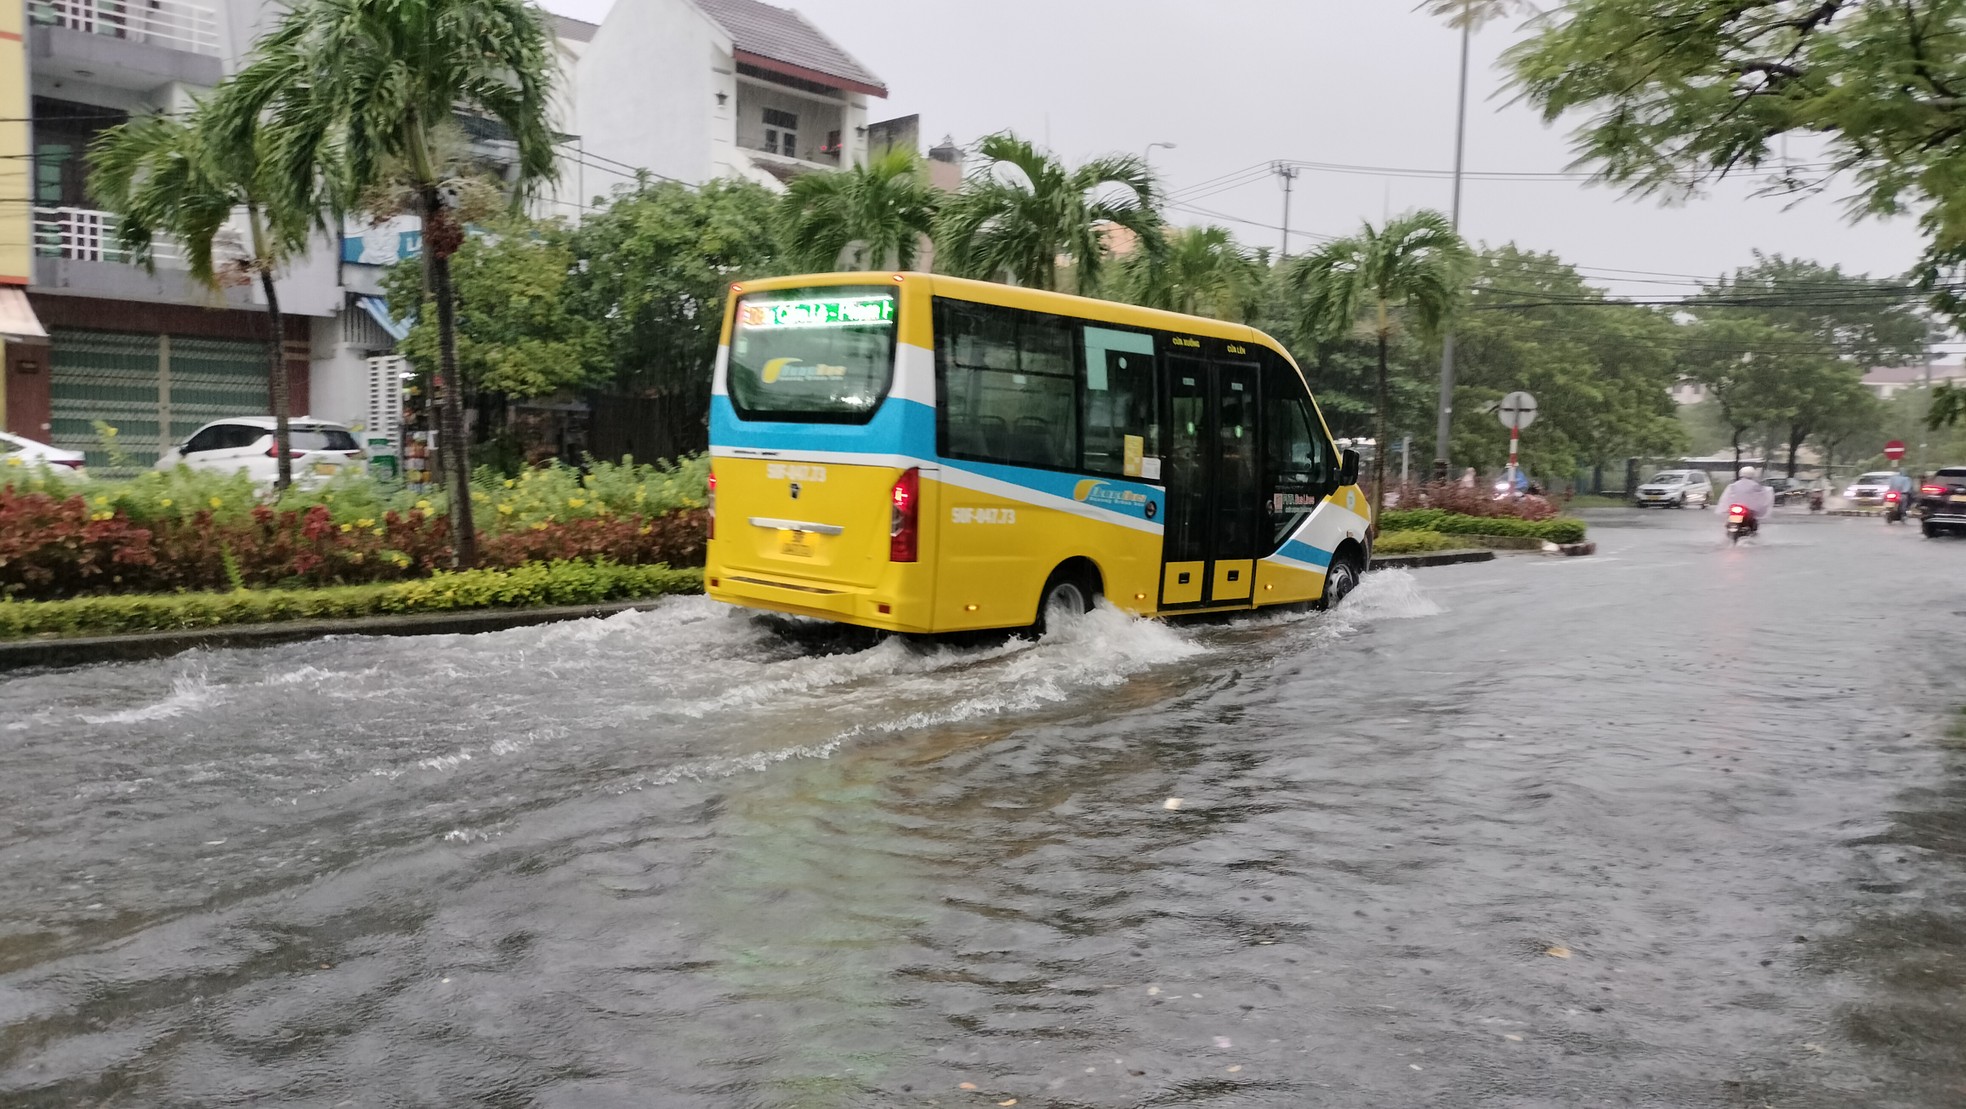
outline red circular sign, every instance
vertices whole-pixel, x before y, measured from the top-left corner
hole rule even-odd
[[[1901,441],[1893,440],[1886,444],[1883,451],[1886,458],[1894,461],[1902,459],[1906,453],[1906,445]]]

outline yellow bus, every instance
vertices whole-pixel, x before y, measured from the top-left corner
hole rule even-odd
[[[1300,371],[1276,340],[1245,326],[1079,297],[925,273],[799,275],[732,286],[714,376],[709,435],[712,469],[706,592],[719,602],[900,632],[933,633],[1040,626],[1047,613],[1085,611],[1098,597],[1140,616],[1237,611],[1278,604],[1337,603],[1370,563],[1369,503],[1357,484],[1358,455],[1337,451]]]

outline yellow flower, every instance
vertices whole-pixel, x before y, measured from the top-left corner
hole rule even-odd
[[[503,515],[511,515],[514,511],[514,507],[509,504],[500,504],[498,507],[498,512]]]
[[[401,568],[409,566],[411,560],[405,556],[398,556],[394,561],[397,567]]]
[[[431,503],[427,500],[418,500],[415,505],[416,508],[427,512],[431,510]]]
[[[340,525],[340,531],[344,533],[352,532],[353,528],[353,525],[348,523],[344,523]]]
[[[645,536],[652,534],[652,525],[646,525],[639,529],[638,534]]]
[[[512,479],[506,479],[503,484],[504,488],[511,489],[516,487],[516,481]]]
[[[379,537],[385,535],[385,529],[381,527],[376,527],[372,529],[372,535]]]
[[[174,502],[171,498],[164,498],[159,501],[161,507],[167,508],[172,507]]]
[[[580,498],[569,498],[568,505],[571,508],[577,509],[585,506],[587,500]]]
[[[373,518],[363,518],[356,521],[356,527],[369,528],[374,526],[375,522]]]
[[[99,506],[106,506],[110,504],[110,499],[107,495],[95,497],[95,503]]]
[[[7,465],[18,467],[25,465],[23,459],[17,456],[9,456],[5,461]]]
[[[217,496],[212,496],[208,502],[211,508],[216,509],[223,507],[223,499]]]

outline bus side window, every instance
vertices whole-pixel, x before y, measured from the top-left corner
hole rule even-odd
[[[1064,318],[978,304],[937,300],[935,317],[942,410],[947,429],[944,451],[952,457],[1052,468],[1071,468],[1077,440],[1075,372],[1071,346],[1073,328]]]
[[[1264,369],[1266,492],[1270,505],[1274,544],[1281,544],[1321,498],[1334,490],[1337,468],[1333,453],[1297,373],[1279,357],[1267,358]]]
[[[1143,458],[1159,454],[1158,392],[1155,369],[1154,338],[1148,334],[1085,325],[1082,330],[1085,381],[1083,418],[1084,436],[1083,468],[1089,472],[1141,478]],[[1127,437],[1136,437],[1139,456],[1128,470]]]

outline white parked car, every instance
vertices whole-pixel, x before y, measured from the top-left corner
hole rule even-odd
[[[84,452],[58,448],[16,435],[0,432],[0,467],[13,467],[17,466],[55,468],[68,471],[68,476],[79,478],[86,477]]]
[[[246,416],[216,420],[202,427],[184,442],[163,453],[154,468],[165,472],[183,464],[193,469],[230,473],[243,469],[256,481],[270,485],[278,479],[278,458],[274,440],[275,420],[270,416]],[[366,472],[366,455],[350,430],[342,425],[302,416],[290,419],[290,455],[295,483],[321,481],[345,471]]]
[[[1657,473],[1641,485],[1634,496],[1634,502],[1638,507],[1656,506],[1682,508],[1693,505],[1703,508],[1709,504],[1713,495],[1711,476],[1704,470],[1672,470]]]

